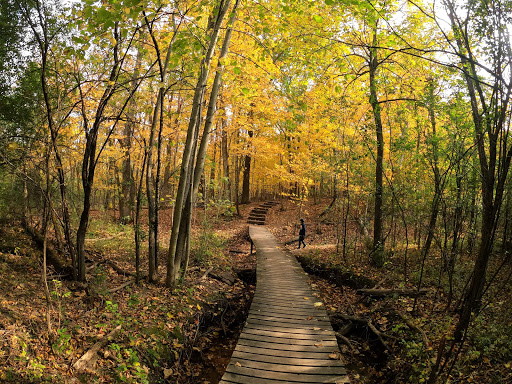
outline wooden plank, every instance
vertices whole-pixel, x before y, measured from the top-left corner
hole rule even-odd
[[[325,325],[331,324],[326,320],[314,318],[309,319],[305,318],[301,320],[299,319],[292,319],[282,318],[276,315],[273,316],[269,315],[254,313],[250,313],[247,319],[255,319],[271,321],[279,323],[284,323],[293,324],[297,326],[309,326],[307,325],[319,326],[316,324],[327,324]]]
[[[229,380],[223,380],[219,383],[226,384],[281,384],[286,382],[279,380],[266,379],[256,378],[248,378],[244,376],[240,375],[235,375]],[[336,383],[330,383],[333,384],[342,384],[349,383],[349,381],[344,381]],[[296,382],[293,384],[310,384],[308,383],[304,383]]]
[[[314,359],[327,360],[329,359],[329,355],[335,351],[328,353],[324,351],[315,350],[310,352],[306,351],[298,351],[284,350],[268,349],[263,346],[250,346],[242,344],[237,344],[235,351],[242,352],[257,354],[265,356],[270,356],[286,358]]]
[[[252,313],[261,315],[281,317],[281,318],[300,319],[312,319],[323,320],[328,322],[329,318],[324,313],[317,311],[306,312],[303,308],[295,308],[291,307],[287,309],[284,309],[276,307],[269,306],[267,307],[263,307],[260,309],[256,307],[251,309]]]
[[[296,338],[292,340],[289,338],[283,338],[278,336],[266,335],[257,335],[249,333],[244,333],[239,337],[239,341],[242,340],[252,341],[260,343],[270,344],[278,344],[299,346],[316,347],[314,348],[326,347],[336,350],[338,346],[336,340],[330,339],[332,340],[318,338],[316,339],[310,339],[312,338],[304,339]]]
[[[234,365],[238,367],[252,368],[274,372],[291,373],[323,375],[335,375],[346,374],[346,371],[342,368],[338,366],[312,365],[303,364],[286,364],[271,362],[265,362],[252,360],[239,357],[234,357]]]
[[[270,324],[266,322],[262,324],[256,323],[253,321],[246,324],[244,329],[246,328],[249,330],[259,330],[285,333],[286,334],[322,335],[328,334],[335,338],[335,335],[332,328],[326,327],[319,327],[313,326],[297,328],[298,327],[284,327],[278,324]]]
[[[281,323],[273,321],[264,320],[256,319],[248,319],[245,326],[260,329],[274,329],[286,331],[287,330],[292,333],[313,332],[317,329],[319,329],[319,332],[325,330],[332,332],[332,328],[328,327],[323,324],[316,324],[314,323],[304,327],[297,327],[295,324]]]
[[[323,308],[311,306],[301,306],[293,305],[293,303],[284,303],[266,302],[259,300],[255,302],[253,301],[251,305],[251,310],[258,311],[270,311],[278,313],[303,314],[317,316],[326,316],[326,312]]]
[[[333,331],[318,331],[314,333],[296,333],[286,332],[270,329],[261,329],[253,328],[246,326],[244,329],[244,334],[248,334],[266,336],[278,337],[287,339],[300,340],[321,340],[328,337],[332,340],[335,336]],[[290,340],[289,342],[294,342]]]
[[[251,368],[239,367],[235,365],[229,365],[230,370],[225,372],[226,379],[236,379],[242,375],[244,379],[243,383],[247,384],[251,384],[255,381],[251,380],[256,378],[291,383],[336,383],[336,384],[345,382],[346,376],[338,375],[319,375],[311,374],[311,375],[300,373],[287,373],[273,372]]]
[[[248,347],[265,348],[272,350],[285,351],[302,352],[323,353],[328,355],[335,352],[338,352],[338,346],[323,346],[319,342],[320,346],[310,345],[284,344],[275,343],[262,341],[252,340],[240,337],[238,341],[238,345],[243,345]]]
[[[311,309],[315,308],[314,303],[307,301],[302,298],[302,301],[294,301],[287,299],[275,297],[274,298],[266,299],[260,298],[256,298],[256,303],[268,303],[274,305],[279,305],[288,306],[296,308],[300,308]]]
[[[273,284],[270,282],[260,282],[260,290],[257,294],[269,294],[277,296],[281,296],[284,295],[288,297],[296,297],[299,299],[303,299],[303,297],[309,297],[309,299],[316,296],[312,296],[312,292],[305,286],[293,285],[285,280],[280,283]],[[257,282],[261,280],[256,279]]]
[[[323,320],[329,323],[329,318],[325,315],[323,316],[317,312],[316,315],[304,313],[291,313],[292,311],[285,312],[281,312],[273,311],[269,309],[264,309],[260,310],[251,308],[251,314],[255,315],[276,317],[284,319],[303,320]]]
[[[255,303],[253,302],[251,306],[251,311],[262,312],[269,312],[275,313],[290,314],[307,316],[311,315],[316,317],[320,317],[325,316],[325,311],[321,311],[314,309],[303,308],[297,307],[287,306],[268,304],[263,305],[259,303]]]
[[[326,313],[325,308],[323,304],[314,304],[317,303],[322,303],[314,301],[312,302],[307,302],[302,297],[302,301],[292,300],[285,300],[277,298],[270,298],[258,297],[251,302],[251,308],[259,309],[275,307],[277,309],[279,308],[283,310],[292,309],[322,313],[325,317]]]
[[[244,352],[235,350],[232,356],[234,362],[238,361],[237,359],[256,361],[279,364],[285,364],[297,366],[322,367],[335,367],[344,368],[345,366],[344,362],[340,360],[330,359],[299,358],[289,357],[285,357],[266,355],[248,352]]]

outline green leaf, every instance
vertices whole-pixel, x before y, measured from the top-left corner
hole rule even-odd
[[[247,88],[242,88],[242,92],[246,95],[250,94],[249,93],[249,89]]]
[[[328,5],[333,5],[334,3],[334,1],[332,0],[324,0],[325,4]]]
[[[241,69],[239,67],[235,67],[233,71],[234,71],[234,73],[238,75],[241,74]]]
[[[322,17],[318,15],[314,15],[313,17],[314,21],[318,23],[322,23],[323,19]]]

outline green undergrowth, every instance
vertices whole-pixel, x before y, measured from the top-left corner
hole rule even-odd
[[[195,383],[203,368],[201,357],[211,341],[220,335],[225,327],[230,327],[228,312],[236,313],[247,305],[246,285],[239,281],[231,286],[214,279],[202,279],[200,284],[195,283],[209,266],[222,270],[230,268],[230,261],[223,253],[229,238],[216,232],[209,226],[193,230],[191,267],[197,267],[194,275],[190,273],[171,290],[160,285],[143,282],[112,291],[130,279],[112,270],[108,264],[100,261],[106,258],[129,271],[133,271],[133,230],[131,225],[122,225],[101,216],[91,221],[86,244],[88,251],[100,256],[88,271],[88,280],[86,286],[63,280],[50,271],[49,287],[51,301],[50,318],[53,333],[47,331],[45,298],[40,281],[40,252],[34,249],[23,230],[1,227],[0,272],[8,278],[1,281],[0,312],[0,383],[63,383],[72,376],[84,383]],[[116,327],[120,327],[99,351],[96,364],[84,371],[76,371],[72,365],[96,343],[104,340]],[[232,315],[235,327],[238,318]]]

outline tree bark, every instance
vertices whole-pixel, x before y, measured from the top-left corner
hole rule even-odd
[[[158,268],[158,262],[157,258],[158,252],[158,201],[159,197],[158,188],[161,163],[161,134],[163,126],[163,118],[164,98],[166,91],[165,84],[172,48],[177,36],[177,26],[173,24],[173,35],[168,47],[165,59],[166,60],[162,61],[161,52],[157,41],[153,31],[153,26],[144,12],[144,17],[148,31],[153,42],[157,57],[160,75],[160,84],[152,115],[150,135],[147,154],[146,188],[148,204],[148,219],[149,223],[148,244],[148,261],[149,269],[148,280],[154,283]],[[157,170],[155,178],[153,170],[153,152],[155,145],[156,128],[159,123],[160,128],[158,133],[157,148]]]
[[[428,114],[432,130],[431,142],[432,144],[432,154],[431,165],[434,176],[434,196],[432,202],[431,212],[429,222],[427,229],[427,236],[423,246],[421,254],[422,260],[419,282],[418,283],[418,292],[421,288],[423,278],[425,262],[427,257],[434,237],[437,219],[439,212],[439,206],[441,201],[443,189],[440,171],[438,165],[439,161],[437,139],[437,131],[435,113],[434,86],[432,79],[429,79],[427,87],[427,106]]]
[[[377,70],[379,65],[377,49],[377,24],[373,33],[373,45],[370,49],[369,63],[370,91],[370,103],[372,108],[376,132],[376,146],[377,144],[375,183],[374,221],[373,242],[373,247],[371,259],[372,263],[377,266],[383,266],[384,248],[382,232],[382,218],[383,214],[382,210],[383,200],[383,165],[384,149],[383,128],[381,114],[381,107],[378,100],[376,78]]]
[[[222,23],[230,4],[230,0],[224,0],[214,9],[213,18],[215,19],[209,41],[209,45],[205,55],[201,63],[201,70],[195,90],[185,145],[183,152],[180,176],[174,211],[172,228],[168,254],[166,283],[167,287],[172,287],[177,278],[176,257],[177,243],[184,205],[190,188],[187,182],[190,162],[194,160],[192,150],[197,122],[201,117],[201,110],[204,93],[212,59],[220,31]]]
[[[223,60],[220,60],[212,89],[203,135],[196,159],[193,142],[197,136],[195,132],[201,121],[201,107],[204,96],[204,90],[208,76],[211,62],[222,24],[230,5],[230,0],[221,1],[214,12],[215,20],[211,34],[209,47],[201,64],[201,71],[196,88],[187,137],[182,161],[180,179],[174,212],[173,223],[169,248],[166,285],[170,288],[176,280],[183,255],[177,254],[177,243],[184,211],[187,212],[186,216],[187,224],[182,228],[190,228],[189,221],[191,217],[191,209],[204,167],[204,161],[215,110],[215,105],[220,84],[221,77],[224,66]],[[229,39],[230,29],[227,30],[224,42]],[[189,242],[189,234],[185,234],[184,239]],[[232,13],[234,18],[236,13],[234,8]],[[191,185],[187,185],[190,176]],[[189,250],[190,246],[186,246],[184,250]],[[235,7],[240,3],[237,1]],[[224,43],[221,54],[224,48]]]
[[[230,172],[229,161],[228,136],[225,118],[222,118],[221,123],[222,132],[221,135],[221,152],[223,168],[223,179],[222,183],[224,192],[223,194],[223,198],[232,201],[231,186]]]
[[[144,173],[146,162],[147,153],[145,150],[143,160],[140,180],[137,193],[135,215],[135,226],[134,230],[135,240],[135,256],[136,278],[136,284],[139,284],[140,278],[140,239],[142,231],[140,227],[140,215],[142,194],[142,190],[144,178]]]
[[[250,184],[251,166],[252,158],[250,154],[246,154],[244,158],[243,174],[242,181],[242,189],[241,204],[248,204],[250,201]],[[249,129],[248,134],[250,140],[253,136],[253,131]],[[250,147],[250,143],[248,146]]]
[[[133,179],[131,154],[132,142],[132,138],[135,121],[136,104],[134,99],[131,99],[127,113],[126,121],[124,126],[123,137],[120,141],[121,146],[124,150],[124,156],[122,166],[121,197],[120,195],[119,201],[120,221],[125,224],[133,222],[132,211],[134,202],[132,190],[135,182]],[[136,62],[131,84],[132,92],[138,87],[137,80],[139,76],[142,58],[142,49],[139,48],[137,54]]]

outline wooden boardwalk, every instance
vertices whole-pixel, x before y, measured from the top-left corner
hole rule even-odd
[[[314,295],[307,281],[307,276],[295,259],[280,249],[275,238],[266,228],[259,226],[249,226],[250,236],[257,250],[257,282],[255,294],[250,310],[248,318],[226,371],[221,380],[220,384],[235,383],[248,384],[309,383],[350,383],[342,360],[338,359],[339,355],[337,342],[327,315],[319,298]]]

